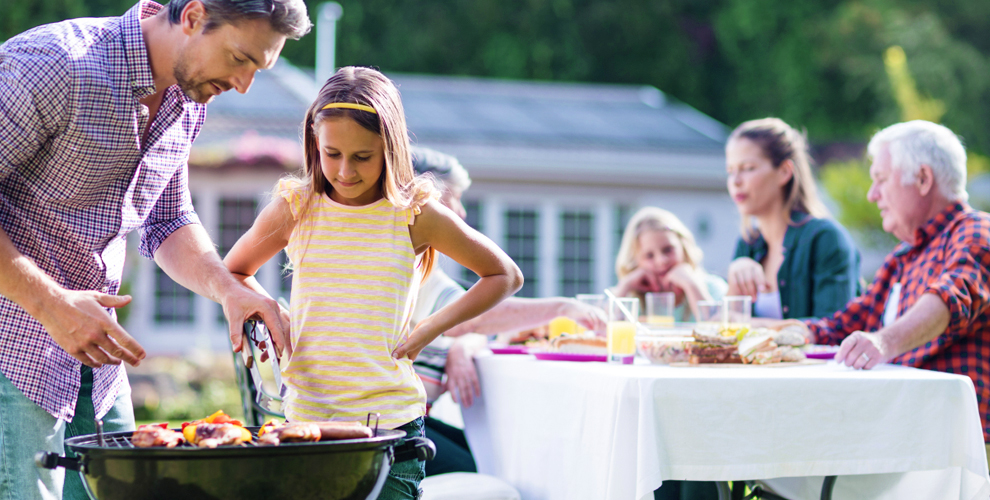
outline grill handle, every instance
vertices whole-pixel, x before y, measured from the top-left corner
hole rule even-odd
[[[65,457],[61,456],[57,453],[49,452],[38,452],[35,456],[35,463],[39,468],[54,469],[61,467],[70,470],[79,471],[85,473],[85,465],[81,459]]]
[[[433,459],[436,454],[436,446],[430,439],[423,437],[414,437],[404,441],[404,442],[394,448],[394,463],[398,463],[410,460],[428,461]]]

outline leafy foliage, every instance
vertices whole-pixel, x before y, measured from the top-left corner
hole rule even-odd
[[[970,148],[990,153],[990,127],[984,118],[990,111],[990,37],[990,2],[975,0],[812,0],[796,2],[769,0],[441,0],[410,2],[396,0],[340,0],[344,11],[338,27],[337,64],[373,65],[387,71],[531,79],[650,84],[730,125],[759,116],[777,116],[808,131],[812,141],[864,140],[876,129],[899,120],[901,113],[883,63],[883,52],[894,45],[904,48],[919,95],[945,104],[944,123],[965,138]],[[133,4],[131,0],[37,0],[0,4],[0,40],[38,24],[76,16],[119,15]],[[299,41],[288,41],[282,55],[300,66],[314,65],[316,36],[310,35]],[[320,2],[307,0],[314,19]]]

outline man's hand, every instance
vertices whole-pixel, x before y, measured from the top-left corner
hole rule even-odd
[[[595,332],[599,331],[604,332],[606,328],[607,318],[604,311],[597,307],[577,300],[569,299],[562,299],[563,303],[558,314],[575,320],[581,326],[590,331]]]
[[[893,357],[884,346],[883,340],[879,334],[856,331],[843,340],[835,357],[835,361],[857,369],[870,369],[879,364],[885,363]]]
[[[289,332],[289,314],[273,299],[255,291],[239,282],[232,281],[232,285],[228,287],[221,303],[230,327],[230,338],[234,352],[242,352],[245,356],[250,352],[248,344],[249,340],[244,338],[243,331],[243,325],[249,319],[261,319],[271,335],[277,355],[291,357],[292,347],[287,341]],[[262,356],[262,362],[267,358],[267,351]]]
[[[759,292],[763,292],[769,290],[762,266],[753,259],[746,257],[741,257],[734,260],[729,266],[728,273],[729,295],[747,295],[751,297],[755,300]]]
[[[478,343],[470,334],[457,338],[449,350],[445,368],[446,377],[446,389],[451,392],[452,399],[464,407],[470,407],[476,397],[480,396],[480,385],[473,359]],[[481,337],[480,346],[487,344],[487,339],[483,336],[476,336]]]
[[[70,355],[87,366],[97,368],[106,364],[119,365],[122,360],[133,366],[137,366],[146,354],[144,350],[114,319],[106,310],[107,307],[118,308],[127,305],[131,300],[131,296],[116,296],[93,291],[60,290],[55,296],[55,302],[48,304],[35,315],[55,342]]]

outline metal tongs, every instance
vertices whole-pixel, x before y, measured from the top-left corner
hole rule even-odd
[[[255,399],[258,404],[264,406],[264,398],[281,402],[284,395],[285,388],[282,380],[279,355],[276,350],[270,333],[262,321],[256,320],[247,320],[244,325],[244,334],[250,341],[247,346],[251,350],[245,354],[245,365],[248,369],[257,391]],[[272,394],[265,390],[259,366],[261,355],[267,352],[270,361],[277,394]]]

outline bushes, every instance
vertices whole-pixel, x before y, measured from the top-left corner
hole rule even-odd
[[[168,421],[175,424],[179,422],[206,417],[220,408],[233,418],[242,419],[243,410],[233,368],[233,360],[230,353],[219,353],[204,351],[198,351],[184,357],[163,356],[147,358],[139,367],[126,367],[132,390],[132,398],[136,421]]]

